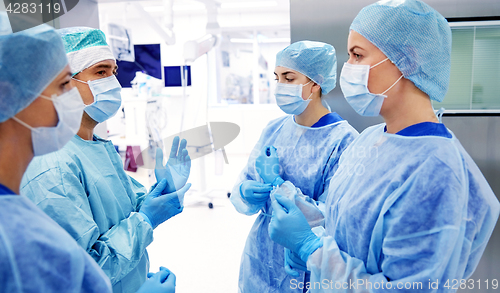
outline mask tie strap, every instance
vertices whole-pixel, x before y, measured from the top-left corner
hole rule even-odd
[[[38,130],[30,126],[29,125],[18,118],[14,116],[10,118],[12,118],[12,119],[25,127],[33,131],[38,131]]]
[[[445,111],[445,108],[441,107],[436,113],[436,115],[439,121],[439,123],[442,123],[442,117]]]
[[[54,94],[52,97],[53,98],[48,97],[44,95],[40,95],[39,97],[43,98],[43,99],[51,101],[57,97],[58,96]]]
[[[88,82],[85,82],[81,80],[77,79],[73,77],[71,79],[75,80],[76,81],[80,82],[84,84],[87,84],[88,86]]]
[[[403,75],[401,75],[396,82],[385,91],[379,95],[385,95],[385,93],[386,93],[394,87],[403,77]]]
[[[388,58],[385,59],[370,67],[370,69],[371,69],[379,65],[388,60],[390,59]]]
[[[313,81],[311,79],[309,82],[303,85],[302,84],[302,88],[306,86],[307,85]],[[313,93],[311,91],[311,93],[307,99],[306,98],[306,102],[308,99],[309,101]]]

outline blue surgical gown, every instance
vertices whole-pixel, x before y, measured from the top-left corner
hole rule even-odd
[[[338,169],[331,181],[326,203],[325,230],[318,228],[312,229],[323,238],[323,247],[315,251],[308,259],[307,266],[311,273],[311,292],[454,292],[453,286],[470,277],[477,265],[491,235],[500,212],[500,204],[481,172],[454,135],[409,135],[388,134],[384,132],[385,124],[369,127],[355,140],[341,156]]]
[[[246,166],[242,171],[232,191],[231,200],[238,212],[248,215],[254,214],[260,211],[261,207],[249,204],[241,197],[240,190],[241,183],[246,180],[254,180],[263,182],[257,173],[255,167],[255,160],[259,155],[263,146],[275,145],[280,161],[280,175],[283,179],[292,182],[303,194],[322,204],[326,199],[329,181],[337,169],[337,163],[340,155],[358,134],[355,129],[337,115],[332,114],[322,120],[328,120],[332,117],[337,117],[336,122],[317,127],[305,127],[297,124],[291,114],[277,119],[270,122],[263,131],[259,140],[253,150]],[[272,212],[271,203],[269,199],[255,221],[248,236],[241,261],[239,280],[239,292],[245,293],[286,292],[303,292],[298,289],[292,289],[290,285],[293,278],[284,271],[284,248],[270,240],[268,233],[268,226]],[[302,273],[298,280],[304,280],[304,274]]]
[[[75,241],[69,234],[25,197],[6,192],[0,185],[0,223],[0,292],[32,293],[47,292],[91,292],[102,293],[111,292],[111,285],[109,279],[95,262]]]
[[[86,141],[75,135],[62,150],[43,156],[34,158],[27,170],[21,184],[21,194],[26,196],[60,225],[91,255],[111,280],[114,292],[135,292],[146,279],[149,268],[149,261],[146,247],[153,241],[153,229],[142,217],[138,211],[146,195],[145,188],[124,172],[122,161],[111,142],[95,136],[93,141]]]

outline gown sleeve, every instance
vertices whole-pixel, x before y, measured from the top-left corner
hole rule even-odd
[[[131,185],[133,193],[136,194],[136,211],[138,212],[148,194],[148,193],[145,187],[132,177],[128,176],[131,182]],[[153,190],[155,185],[152,186],[154,187],[151,187],[150,191]]]
[[[33,200],[35,204],[67,231],[91,256],[99,265],[110,279],[112,284],[116,283],[136,267],[145,252],[147,246],[153,241],[153,229],[137,212],[132,212],[126,217],[108,230],[101,232],[93,217],[93,213],[85,191],[78,177],[73,172],[62,170],[58,167],[54,167],[40,174],[23,185],[22,194],[29,194],[28,197]]]
[[[261,135],[258,141],[252,150],[246,165],[241,172],[236,183],[231,191],[231,195],[230,199],[232,203],[235,208],[239,213],[247,215],[251,215],[255,214],[259,212],[262,206],[248,203],[243,197],[240,190],[241,184],[245,181],[249,180],[253,180],[263,182],[258,175],[255,168],[255,162],[261,151],[263,144],[265,129]],[[266,129],[270,126],[268,125]]]

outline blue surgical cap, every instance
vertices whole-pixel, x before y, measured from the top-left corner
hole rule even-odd
[[[115,58],[111,50],[106,41],[106,36],[101,30],[87,27],[71,27],[58,30],[57,32],[61,35],[72,72],[74,75],[86,69],[99,62],[110,59],[114,60]]]
[[[382,51],[398,68],[406,79],[410,80],[433,100],[441,102],[447,92],[449,83],[451,62],[451,30],[445,18],[431,7],[419,0],[383,0],[363,8],[356,17],[351,25],[350,29],[355,31],[367,39]]]
[[[56,77],[60,74],[67,64],[64,48],[61,38],[50,26],[43,24],[30,29],[4,35],[0,35],[0,123],[6,121],[31,104]],[[5,21],[6,14],[0,14],[1,24]]]
[[[282,66],[296,71],[306,76],[319,85],[320,85],[323,94],[326,94],[336,87],[336,79],[337,65],[335,49],[332,45],[320,42],[308,41],[299,41],[290,45],[278,53],[276,57],[276,66]]]

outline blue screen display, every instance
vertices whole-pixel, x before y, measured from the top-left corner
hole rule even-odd
[[[164,67],[165,85],[165,87],[178,87],[182,86],[181,70],[181,66],[166,66],[168,67]],[[191,67],[189,66],[182,66],[187,74],[187,86],[191,86]]]

